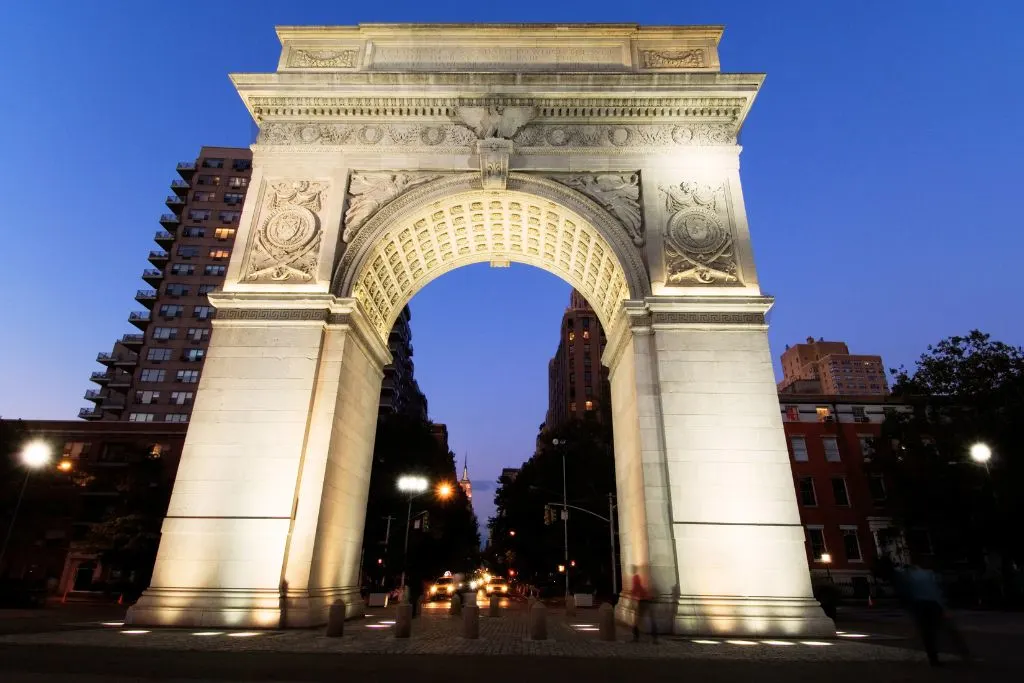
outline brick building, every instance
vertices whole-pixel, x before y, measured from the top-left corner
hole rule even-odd
[[[610,389],[607,368],[601,364],[601,357],[606,344],[606,336],[595,312],[580,293],[573,289],[561,323],[559,344],[555,355],[549,362],[549,404],[545,419],[546,426],[553,426],[574,418],[583,418],[589,415],[600,417],[602,404],[610,398]]]
[[[879,355],[851,355],[845,342],[834,342],[808,337],[806,343],[787,347],[781,358],[784,377],[778,386],[780,392],[855,396],[872,395],[886,395],[888,391],[884,366]]]

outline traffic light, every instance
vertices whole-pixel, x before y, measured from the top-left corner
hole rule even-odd
[[[554,516],[553,511],[549,505],[545,505],[544,512],[544,525],[552,525]]]
[[[425,512],[423,516],[422,525],[422,529],[424,532],[429,531],[430,522],[429,517],[429,512]]]

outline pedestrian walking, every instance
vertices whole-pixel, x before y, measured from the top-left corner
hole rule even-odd
[[[653,642],[657,644],[657,625],[653,611],[652,596],[639,573],[637,565],[632,565],[631,570],[632,574],[631,589],[631,596],[636,604],[634,622],[632,630],[633,636],[633,642],[640,642],[640,624],[645,621],[649,622]]]
[[[970,661],[972,657],[966,641],[947,611],[940,586],[933,572],[915,565],[911,565],[904,567],[892,567],[885,571],[891,579],[892,583],[914,623],[923,643],[929,662],[933,666],[939,666],[938,642],[940,635],[944,633],[960,657],[965,661]]]

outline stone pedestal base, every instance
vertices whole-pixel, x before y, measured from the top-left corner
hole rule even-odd
[[[339,598],[346,604],[346,618],[351,619],[363,616],[363,602],[358,589],[353,587],[323,591],[316,595],[290,594],[283,600],[278,591],[228,590],[192,590],[151,588],[143,593],[138,602],[128,610],[125,623],[131,625],[181,627],[242,628],[300,628],[326,625],[331,604]]]
[[[824,613],[819,603],[812,599],[794,599],[681,596],[676,600],[667,597],[653,606],[654,617],[659,633],[682,635],[728,637],[814,638],[835,638],[835,624]],[[622,623],[632,625],[636,618],[636,601],[623,595],[616,606],[616,619]],[[651,629],[649,623],[640,623],[640,630],[646,633]]]

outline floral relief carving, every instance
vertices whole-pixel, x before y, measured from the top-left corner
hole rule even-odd
[[[319,262],[322,234],[319,217],[327,184],[308,181],[274,183],[270,185],[248,252],[243,278],[246,282],[267,282],[308,281],[314,279]]]
[[[725,184],[718,185],[693,182],[682,182],[677,185],[659,186],[659,190],[665,195],[668,221],[665,231],[664,244],[668,284],[687,284],[718,285],[739,283],[738,268],[735,256],[733,235],[728,214]]]
[[[635,246],[642,246],[644,242],[644,235],[642,227],[642,211],[639,200],[640,196],[639,173],[616,174],[576,174],[570,175],[558,174],[550,176],[550,178],[579,191],[595,201],[618,219],[629,234]]]
[[[307,146],[318,145],[398,146],[405,147],[471,147],[477,139],[473,132],[461,125],[443,124],[434,125],[348,124],[284,123],[267,123],[261,129],[258,141],[262,144]]]
[[[518,149],[541,147],[565,147],[569,148],[606,147],[628,148],[725,145],[735,144],[736,140],[732,126],[724,123],[698,123],[673,125],[568,125],[562,126],[528,125],[513,137]]]
[[[292,49],[289,55],[287,66],[292,67],[327,68],[335,67],[348,68],[354,68],[358,50],[353,49],[347,50],[324,50]]]
[[[663,68],[702,68],[706,66],[704,52],[699,49],[687,49],[683,50],[642,50],[640,54],[643,67],[648,69]]]
[[[344,220],[345,224],[342,239],[345,243],[349,243],[360,227],[379,209],[409,189],[438,178],[441,174],[380,172],[353,172],[350,180],[347,199],[347,207]]]

